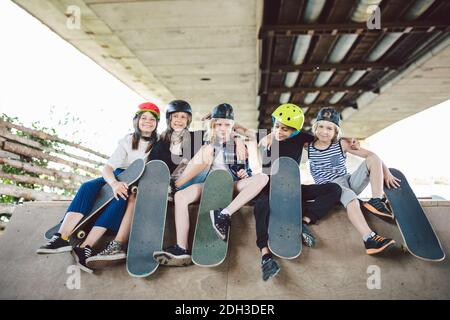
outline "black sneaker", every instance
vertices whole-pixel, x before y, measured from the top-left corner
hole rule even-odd
[[[170,247],[169,247],[162,251],[156,251],[152,254],[155,260],[162,265],[167,266],[188,266],[192,264],[191,256],[188,250],[182,248],[176,244]]]
[[[309,247],[311,247],[311,248],[315,246],[316,240],[315,236],[313,235],[305,223],[302,223],[302,232],[301,236],[303,244],[304,244]]]
[[[385,238],[376,234],[370,238],[366,241],[364,242],[366,249],[366,253],[370,255],[372,255],[377,254],[394,245],[395,244],[395,240],[387,238]]]
[[[89,273],[93,273],[93,270],[89,268],[86,264],[86,259],[88,259],[92,254],[92,248],[89,246],[83,247],[85,248],[77,247],[73,248],[72,252],[71,252],[77,264],[80,268],[82,270]]]
[[[364,202],[363,205],[365,209],[376,216],[386,221],[392,222],[394,218],[393,215],[391,211],[387,206],[387,204],[380,199],[378,198],[371,198],[368,202]]]
[[[126,255],[125,251],[121,242],[114,240],[112,240],[105,249],[96,255],[90,257],[86,259],[86,265],[91,269],[103,269],[115,265],[122,263],[126,260]]]
[[[279,273],[281,269],[277,262],[272,258],[268,258],[268,259],[263,260],[261,264],[262,275],[263,281],[266,281],[274,277]]]
[[[217,209],[219,210],[210,210],[210,216],[213,227],[220,239],[224,241],[227,241],[230,226],[231,222],[231,218],[230,216],[225,214],[221,214],[222,209]]]
[[[38,249],[37,249],[36,253],[39,254],[47,254],[56,253],[69,252],[73,249],[72,248],[68,240],[63,240],[60,233],[57,233],[53,235],[53,236],[49,241],[48,243]]]

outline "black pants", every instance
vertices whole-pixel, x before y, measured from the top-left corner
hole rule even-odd
[[[302,215],[310,218],[312,223],[314,223],[322,218],[339,202],[341,194],[341,187],[333,182],[319,185],[315,184],[311,185],[302,185],[301,196],[302,194]],[[261,249],[268,246],[268,232],[270,211],[269,200],[269,183],[255,199],[254,210],[256,225],[256,230],[257,238],[256,245]]]

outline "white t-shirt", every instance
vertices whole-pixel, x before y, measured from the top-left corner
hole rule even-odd
[[[228,171],[228,167],[225,163],[225,161],[224,152],[222,148],[218,148],[220,149],[215,149],[217,150],[216,155],[211,166],[211,167],[210,171],[219,170],[224,170]]]
[[[114,170],[118,168],[126,169],[131,163],[138,159],[146,159],[150,152],[145,152],[150,142],[140,139],[138,149],[132,151],[132,134],[128,134],[118,142],[118,146],[107,162],[107,164],[113,168]]]

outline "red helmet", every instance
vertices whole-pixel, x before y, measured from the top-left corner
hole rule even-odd
[[[160,118],[160,111],[158,107],[154,104],[150,102],[146,102],[141,104],[138,106],[138,111],[136,112],[136,116],[144,112],[151,112],[155,117],[158,121]]]

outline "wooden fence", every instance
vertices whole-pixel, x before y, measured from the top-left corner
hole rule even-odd
[[[80,184],[101,174],[100,169],[109,157],[79,144],[68,141],[42,131],[28,128],[8,121],[0,120],[0,194],[31,200],[49,201],[56,200],[69,200],[73,197],[68,195],[78,188]],[[15,168],[20,174],[10,172],[9,168]]]

